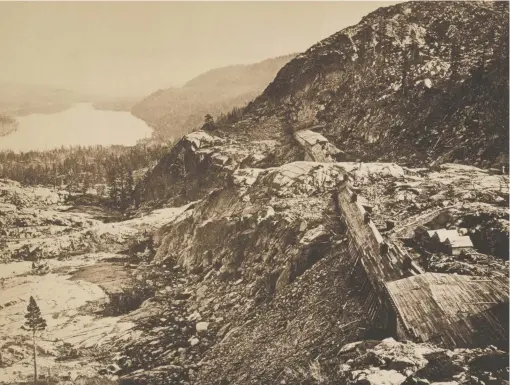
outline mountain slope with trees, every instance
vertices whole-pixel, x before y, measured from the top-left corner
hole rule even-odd
[[[40,185],[49,187],[65,189],[69,194],[86,194],[88,190],[95,191],[98,196],[110,198],[108,202],[111,206],[123,209],[132,204],[132,194],[135,183],[141,179],[148,169],[155,166],[160,158],[168,151],[169,146],[162,144],[149,144],[140,143],[134,146],[98,146],[62,148],[46,151],[33,151],[18,153],[10,151],[0,151],[0,177],[20,182],[24,185]]]
[[[192,79],[180,88],[172,88],[160,90],[152,94],[134,106],[131,111],[136,116],[144,120],[154,128],[156,136],[162,139],[177,138],[202,125],[205,115],[210,114],[216,117],[221,114],[229,111],[235,107],[241,107],[260,94],[273,78],[281,67],[295,56],[293,54],[265,60],[258,63],[246,65],[235,65],[211,70]]]
[[[283,125],[291,129],[316,127],[342,150],[352,154],[353,158],[393,160],[411,164],[427,164],[434,161],[461,161],[484,166],[508,163],[508,2],[411,2],[380,9],[364,17],[358,25],[347,28],[318,43],[286,65],[258,99],[248,109],[252,114],[277,115]]]
[[[47,86],[42,86],[14,83],[0,82],[0,114],[11,116],[22,116],[34,113],[53,113],[62,111],[77,103],[89,101],[92,97],[68,90]]]

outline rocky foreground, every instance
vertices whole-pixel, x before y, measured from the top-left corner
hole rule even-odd
[[[10,384],[25,380],[32,375],[32,343],[30,334],[21,329],[30,295],[36,299],[48,325],[37,342],[39,370],[43,379],[50,375],[54,380],[73,379],[80,375],[95,377],[104,364],[101,358],[112,345],[135,338],[134,323],[122,317],[123,313],[149,296],[152,290],[143,273],[136,270],[150,251],[146,236],[163,223],[169,223],[183,213],[186,208],[158,210],[143,218],[111,223],[105,223],[97,217],[97,210],[88,210],[65,203],[65,192],[58,192],[44,187],[25,188],[15,181],[0,180],[0,287],[0,333],[2,337],[0,344],[0,382]],[[127,292],[134,293],[135,300]]]
[[[64,204],[58,193],[46,188],[26,188],[7,180],[1,182],[3,249],[1,316],[5,321],[0,327],[2,335],[10,336],[2,342],[1,381],[8,383],[25,381],[31,374],[30,338],[20,327],[29,295],[34,295],[49,323],[38,344],[41,371],[60,381],[84,378],[133,384],[205,384],[308,383],[393,384],[412,383],[503,384],[508,373],[504,364],[506,354],[494,348],[445,350],[429,344],[374,340],[375,325],[368,323],[363,312],[363,296],[349,280],[345,237],[337,220],[331,193],[342,173],[347,173],[373,208],[373,218],[382,229],[391,218],[397,224],[385,234],[414,252],[413,246],[406,243],[416,225],[434,222],[442,212],[449,212],[446,225],[459,226],[469,218],[473,235],[482,228],[485,235],[507,231],[506,203],[509,195],[501,186],[508,183],[508,177],[472,167],[448,165],[435,169],[411,169],[388,163],[320,163],[301,160],[278,167],[232,169],[232,179],[203,198],[176,208],[162,208],[131,219],[104,224],[93,211]],[[498,256],[486,254],[488,261],[439,261],[430,270],[472,274],[506,272],[508,264]],[[206,133],[193,133],[187,140],[197,141],[186,156],[212,155],[217,141]]]
[[[389,163],[361,163],[299,161],[273,167],[235,167],[244,161],[228,154],[235,142],[222,146],[223,140],[198,131],[186,137],[168,156],[179,154],[187,161],[178,170],[188,167],[181,180],[191,180],[205,170],[210,175],[225,175],[225,187],[219,186],[194,205],[192,214],[182,222],[161,228],[156,237],[158,249],[153,262],[158,266],[176,264],[186,270],[187,282],[162,294],[150,306],[156,313],[148,324],[157,330],[145,329],[148,336],[130,345],[122,372],[125,383],[164,383],[168,378],[185,383],[255,384],[260,383],[332,383],[340,381],[367,383],[365,377],[356,377],[355,369],[367,369],[374,365],[367,362],[365,367],[347,368],[338,357],[345,343],[375,337],[374,325],[367,322],[363,308],[364,298],[349,279],[351,267],[347,262],[346,238],[337,219],[331,195],[342,173],[346,173],[372,208],[373,217],[384,235],[400,243],[411,254],[419,254],[412,244],[413,231],[418,225],[463,227],[476,238],[476,234],[508,236],[508,219],[505,207],[508,201],[508,177],[474,167],[446,164],[438,168],[412,169]],[[476,275],[508,274],[508,263],[497,256],[497,241],[492,251],[467,260],[437,255],[438,262],[430,264],[426,270]],[[430,382],[452,381],[470,384],[471,378],[438,375],[438,381],[431,375]],[[391,383],[399,384],[414,378],[412,370],[395,376]],[[383,380],[388,373],[372,374],[370,381]],[[320,367],[320,379],[314,379],[310,372]],[[264,142],[257,162],[264,163]],[[467,350],[465,354],[481,355],[483,350]],[[172,193],[178,189],[168,189],[166,197],[173,203]],[[343,380],[338,380],[341,367],[345,369]],[[391,218],[394,227],[386,229]]]

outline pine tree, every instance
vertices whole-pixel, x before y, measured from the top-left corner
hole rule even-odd
[[[111,161],[109,165],[108,164],[107,178],[108,194],[110,199],[112,203],[112,205],[116,205],[118,201],[120,195],[120,191],[117,178],[117,173],[115,168],[115,164]]]
[[[458,43],[454,42],[451,46],[450,57],[451,55],[450,62],[450,80],[455,81],[459,77],[460,57],[460,49]]]
[[[420,61],[420,49],[419,47],[418,38],[415,30],[411,30],[410,37],[411,35],[411,44],[409,48],[410,54],[410,60],[412,65],[417,65]]]
[[[47,325],[45,319],[42,317],[41,312],[34,298],[31,295],[27,309],[27,313],[25,316],[26,320],[24,326],[23,324],[22,329],[27,330],[32,332],[33,338],[33,349],[34,371],[34,385],[37,385],[37,381],[38,377],[37,372],[37,362],[36,339],[36,332],[41,331],[45,329]]]
[[[496,63],[496,67],[499,73],[503,78],[508,76],[509,52],[509,25],[505,24],[502,29],[499,37],[496,41],[495,45],[495,49],[493,51],[493,59]]]
[[[484,44],[483,54],[483,58],[484,70],[486,70],[487,65],[494,53],[494,51],[496,36],[495,29],[491,28],[488,33],[487,39],[486,40]]]
[[[89,175],[85,175],[84,180],[83,178],[82,189],[82,193],[85,195],[91,186],[90,180],[89,179]]]
[[[367,53],[370,48],[371,44],[373,31],[371,27],[368,27],[363,29],[360,33],[359,42],[358,59],[360,62],[364,62],[367,56]]]
[[[202,127],[202,129],[207,130],[212,130],[216,128],[215,125],[213,117],[209,114],[206,114],[204,120],[204,124]]]
[[[380,57],[378,58],[379,62],[379,78],[384,79],[385,74],[386,60],[386,56],[388,52],[389,48],[388,40],[386,34],[386,24],[380,23],[376,31],[376,37],[377,43],[375,49],[376,54]]]
[[[116,203],[118,207],[123,208],[124,202],[126,201],[127,195],[125,179],[125,174],[124,170],[120,169],[119,172],[120,177],[119,178],[119,185],[118,183],[119,189],[119,194],[118,198],[117,203]]]

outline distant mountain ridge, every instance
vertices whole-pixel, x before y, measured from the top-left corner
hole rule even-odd
[[[52,113],[64,110],[76,103],[90,101],[90,96],[83,95],[69,90],[51,86],[33,85],[20,84],[7,82],[0,82],[0,114],[11,116],[21,116],[36,113]]]
[[[182,88],[170,88],[157,91],[132,107],[131,113],[144,120],[154,128],[156,135],[162,139],[181,136],[202,125],[205,115],[210,114],[215,117],[222,113],[226,113],[235,107],[241,107],[260,94],[274,77],[281,67],[296,55],[292,54],[269,59],[253,64],[229,66],[210,70],[190,80]]]

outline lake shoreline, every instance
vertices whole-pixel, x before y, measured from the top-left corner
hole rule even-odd
[[[5,134],[0,136],[0,151],[12,151],[17,153],[31,151],[43,151],[63,147],[85,146],[104,145],[102,146],[117,145],[133,146],[141,139],[151,138],[153,130],[147,123],[133,115],[128,111],[117,111],[97,109],[90,103],[76,103],[53,113],[44,112],[31,114],[17,117],[18,126],[16,130],[10,130]]]

